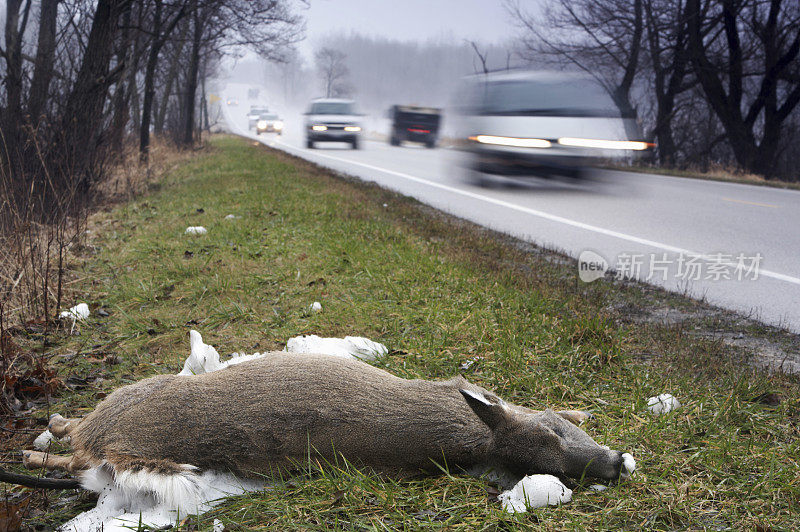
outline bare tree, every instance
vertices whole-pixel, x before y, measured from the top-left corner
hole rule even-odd
[[[315,65],[325,87],[325,91],[326,97],[340,95],[346,79],[349,74],[349,70],[346,63],[347,56],[341,51],[327,47],[319,49],[315,54]]]
[[[489,73],[489,69],[487,65],[488,52],[481,52],[478,47],[477,43],[474,41],[468,41],[474,51],[475,54],[480,62],[481,68],[481,72],[479,73],[487,74]],[[475,67],[476,73],[478,73],[478,69]],[[506,59],[510,60],[510,56]]]
[[[155,94],[155,76],[161,50],[178,24],[185,15],[188,7],[182,2],[171,7],[172,13],[167,14],[166,20],[164,16],[164,0],[154,0],[154,9],[152,23],[152,37],[145,70],[144,93],[141,118],[139,151],[140,155],[140,162],[147,164],[149,157],[150,135],[150,126],[153,113],[153,102]]]
[[[673,125],[679,96],[696,85],[696,79],[691,75],[688,44],[689,40],[685,0],[644,0],[644,5],[647,51],[647,63],[645,67],[653,84],[652,93],[656,101],[654,124],[648,138],[655,140],[657,144],[657,152],[659,163],[665,166],[675,166],[678,148],[674,140]]]
[[[181,63],[186,43],[186,39],[189,29],[189,23],[185,18],[180,29],[174,39],[172,39],[171,46],[168,52],[167,64],[163,73],[159,103],[154,118],[154,133],[159,136],[163,131],[169,106],[175,91],[175,87],[179,84],[179,78]]]
[[[29,18],[31,7],[31,0],[26,0],[24,7],[22,0],[7,0],[6,4],[5,37],[5,49],[0,49],[0,54],[5,60],[6,65],[4,82],[6,95],[6,104],[0,124],[2,124],[5,138],[6,150],[10,147],[15,150],[19,141],[17,134],[21,120],[21,111],[24,79],[23,70],[23,39]]]
[[[688,0],[688,23],[692,64],[711,108],[721,121],[738,164],[747,171],[771,177],[774,173],[784,123],[800,102],[800,4],[794,0]]]
[[[100,155],[97,149],[102,129],[103,113],[109,88],[123,71],[124,65],[117,65],[113,71],[109,70],[114,48],[113,44],[117,29],[117,21],[129,0],[98,0],[80,69],[66,102],[61,125],[63,143],[59,163],[62,178],[78,181],[84,187],[89,187],[94,177],[94,163]]]
[[[58,7],[60,0],[42,0],[40,6],[37,48],[34,71],[29,92],[28,113],[33,124],[38,124],[49,96],[50,84],[53,76],[56,47],[56,38]]]
[[[593,77],[606,88],[623,117],[636,119],[637,111],[633,103],[631,93],[640,65],[644,31],[643,0],[551,0],[543,16],[535,15],[527,11],[519,0],[505,0],[506,7],[525,34],[521,43],[523,54],[532,59],[537,59],[546,56],[560,63],[576,67]],[[638,138],[641,134],[631,121],[626,121],[632,129],[627,134],[633,138]]]
[[[192,145],[194,138],[195,114],[202,58],[204,54],[217,54],[243,47],[250,48],[263,57],[274,60],[282,60],[287,47],[301,38],[304,31],[302,20],[293,12],[291,3],[287,0],[193,0],[192,33],[189,54],[189,68],[185,88],[184,109],[181,143],[185,146]]]

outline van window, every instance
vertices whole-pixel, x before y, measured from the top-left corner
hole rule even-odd
[[[346,115],[354,114],[353,105],[347,102],[316,102],[311,105],[309,113],[311,114]]]
[[[620,113],[607,93],[598,85],[588,80],[578,79],[565,79],[561,80],[512,80],[476,82],[473,91],[474,112],[483,115],[597,117],[607,117],[620,118]]]

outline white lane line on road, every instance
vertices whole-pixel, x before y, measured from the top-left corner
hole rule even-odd
[[[634,236],[573,220],[469,191],[460,189],[407,174],[375,166],[289,145],[281,140],[274,139],[271,143],[266,139],[250,136],[249,132],[245,132],[231,120],[226,109],[225,114],[229,125],[240,131],[240,135],[274,146],[282,146],[288,150],[358,166],[392,175],[432,187],[527,214],[592,232],[651,247],[664,251],[696,257],[701,260],[737,269],[743,267],[737,263],[723,260],[719,257],[701,253],[659,242]],[[800,285],[800,278],[798,278],[764,269],[758,269],[758,275],[797,285]]]
[[[696,257],[701,260],[734,268],[743,268],[739,263],[723,260],[718,256],[710,255],[623,233],[588,224],[519,205],[473,192],[434,182],[426,179],[364,163],[338,157],[306,149],[295,147],[275,139],[274,144],[302,153],[350,164],[396,176],[422,184],[524,213],[530,215],[608,236],[674,253]],[[775,279],[793,284],[800,285],[800,278],[798,278],[764,269],[758,269],[758,275]]]

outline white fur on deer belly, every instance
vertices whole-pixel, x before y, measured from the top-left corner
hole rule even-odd
[[[503,492],[498,498],[501,502],[504,510],[512,513],[525,512],[529,509],[542,507],[548,505],[555,505],[570,502],[572,498],[572,491],[568,488],[556,477],[552,475],[530,475],[525,477],[510,490]]]
[[[81,476],[81,482],[84,487],[99,494],[96,507],[75,517],[60,528],[62,532],[129,531],[138,527],[141,519],[141,524],[157,528],[173,525],[183,517],[193,514],[206,512],[221,502],[221,498],[264,489],[268,483],[238,478],[230,474],[208,471],[198,474],[193,466],[185,465],[182,473],[171,475],[141,471],[112,473],[113,469],[108,464],[86,470]]]

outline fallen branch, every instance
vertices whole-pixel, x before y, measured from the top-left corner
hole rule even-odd
[[[76,479],[55,479],[41,478],[29,475],[10,473],[0,468],[0,482],[11,483],[37,489],[81,489],[80,482]]]

